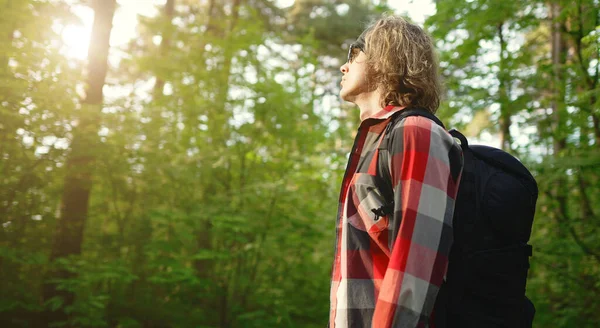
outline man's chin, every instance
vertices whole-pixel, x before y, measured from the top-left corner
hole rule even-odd
[[[353,100],[352,97],[349,96],[348,93],[344,92],[343,89],[341,89],[339,94],[341,99],[344,101],[348,102],[352,102],[353,104]]]

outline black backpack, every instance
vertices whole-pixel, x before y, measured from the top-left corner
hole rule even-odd
[[[454,241],[450,254],[447,276],[436,298],[434,320],[436,328],[522,328],[531,327],[536,308],[524,294],[532,247],[528,243],[531,232],[538,192],[536,181],[524,165],[511,155],[499,149],[478,145],[469,145],[467,139],[459,131],[451,130],[450,134],[459,140],[463,151],[464,165],[454,211],[453,225]],[[379,148],[378,175],[379,187],[387,203],[379,209],[372,209],[377,214],[393,214],[393,191],[388,166],[389,132],[395,123],[409,116],[421,116],[429,118],[442,127],[442,122],[434,115],[422,109],[404,109],[395,114],[387,125],[383,140]]]

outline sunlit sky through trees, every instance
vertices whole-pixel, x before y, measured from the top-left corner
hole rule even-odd
[[[136,36],[137,18],[138,15],[149,16],[153,16],[157,14],[158,10],[165,2],[164,0],[118,0],[119,6],[114,17],[110,43],[113,48],[126,44],[132,38]],[[56,25],[56,28],[62,31],[61,35],[65,44],[65,55],[69,57],[82,60],[87,57],[87,49],[89,45],[90,37],[93,21],[93,10],[88,6],[74,5],[72,9],[75,14],[81,19],[81,24],[73,24],[65,26]],[[426,17],[430,15],[435,11],[435,7],[432,1],[428,0],[391,0],[388,5],[400,13],[405,13],[417,22],[422,23]],[[278,6],[285,7],[292,5],[295,0],[278,0]],[[111,58],[113,62],[119,57],[119,53],[111,49]]]
[[[110,41],[111,47],[109,54],[109,61],[113,67],[118,65],[119,61],[125,54],[121,49],[137,34],[138,16],[144,16],[151,17],[156,15],[164,4],[166,0],[120,0],[115,14]],[[73,5],[72,10],[81,20],[78,24],[72,24],[65,26],[56,23],[55,28],[60,31],[64,44],[64,55],[75,60],[86,60],[94,16],[93,9],[88,6],[78,5]],[[417,23],[422,24],[427,17],[435,13],[435,4],[429,0],[392,0],[387,3],[398,13],[408,16]],[[497,146],[497,137],[485,132],[476,140],[480,143]],[[128,92],[121,87],[105,89],[105,96],[109,99]],[[277,0],[279,7],[287,7],[293,5],[294,0]],[[137,92],[146,95],[142,86]],[[161,43],[158,37],[153,41],[157,44]],[[153,83],[148,83],[145,87],[150,89]],[[326,101],[325,105],[330,102]]]

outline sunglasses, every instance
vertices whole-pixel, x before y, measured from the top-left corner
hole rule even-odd
[[[348,57],[347,59],[348,63],[352,63],[357,56],[358,56],[361,51],[364,52],[364,43],[360,42],[355,42],[350,45],[348,53]]]

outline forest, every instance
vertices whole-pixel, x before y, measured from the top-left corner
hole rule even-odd
[[[344,64],[349,46],[370,22],[388,12],[414,18],[395,0],[0,0],[0,327],[141,327],[250,328],[269,327],[314,328],[327,326],[331,269],[335,239],[335,223],[340,185],[359,119],[357,107],[339,100],[340,65]],[[600,323],[600,6],[599,0],[521,0],[414,0],[401,3],[431,3],[432,10],[419,23],[431,34],[437,48],[445,92],[438,115],[448,127],[458,128],[474,142],[505,149],[526,164],[540,185],[531,243],[533,249],[526,293],[537,308],[534,327],[597,327]]]

